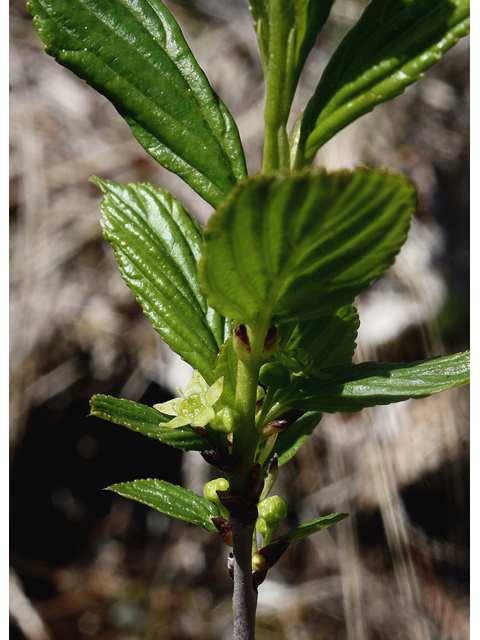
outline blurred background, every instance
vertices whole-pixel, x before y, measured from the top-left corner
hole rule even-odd
[[[100,193],[87,179],[94,174],[120,182],[150,182],[172,192],[203,225],[211,208],[183,183],[149,158],[111,104],[46,55],[22,0],[10,0],[10,56],[11,137],[10,168],[11,387],[10,392],[10,638],[16,640],[230,640],[232,584],[226,570],[227,549],[219,537],[102,490],[111,483],[156,476],[201,492],[210,470],[198,454],[182,454],[121,427],[88,416],[91,394],[104,393],[152,404],[166,400],[190,379],[190,369],[163,345],[119,275],[111,248],[102,239],[99,223]],[[281,468],[276,491],[285,497],[290,511],[284,529],[331,511],[350,512],[350,518],[289,548],[260,589],[257,640],[466,640],[469,636],[469,499],[468,388],[460,388],[423,400],[325,417],[293,461]],[[407,361],[466,349],[469,344],[469,41],[465,38],[405,94],[349,126],[322,149],[316,161],[331,170],[363,164],[388,167],[406,173],[419,187],[419,206],[410,237],[392,269],[357,301],[361,320],[356,360]],[[210,81],[237,120],[251,173],[261,170],[263,91],[261,65],[247,0],[169,0],[168,4]],[[361,13],[365,1],[338,0],[303,73],[294,106],[294,115],[306,104],[333,50]]]

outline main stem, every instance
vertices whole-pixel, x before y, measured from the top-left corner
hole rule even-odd
[[[232,529],[234,562],[234,570],[233,577],[234,581],[233,604],[234,640],[255,640],[255,622],[257,602],[257,594],[252,585],[252,541],[255,524],[245,525],[231,516],[230,521]]]
[[[240,456],[243,462],[239,470],[228,475],[231,495],[247,498],[253,471],[258,438],[255,426],[256,395],[258,376],[268,324],[260,322],[256,327],[249,327],[249,337],[251,350],[249,359],[245,362],[239,360],[238,365],[235,407],[242,425],[234,432],[232,454]],[[233,604],[234,630],[234,640],[255,640],[255,619],[257,600],[257,594],[252,585],[252,541],[256,522],[246,524],[237,519],[230,513],[230,522],[232,529],[234,565],[233,576],[234,583]]]

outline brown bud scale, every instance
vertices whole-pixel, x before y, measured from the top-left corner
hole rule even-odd
[[[234,336],[240,341],[244,344],[249,354],[251,352],[251,348],[250,341],[248,335],[246,325],[242,324],[235,327],[234,332]]]
[[[232,532],[230,522],[226,519],[221,516],[212,516],[211,519],[216,528],[224,543],[231,547],[233,546]]]

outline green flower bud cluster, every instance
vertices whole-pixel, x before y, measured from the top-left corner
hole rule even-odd
[[[264,546],[270,543],[272,535],[278,531],[279,526],[279,522],[285,519],[287,515],[287,509],[285,501],[278,494],[261,501],[258,505],[258,509],[259,517],[256,523],[256,528],[258,532],[262,534]]]

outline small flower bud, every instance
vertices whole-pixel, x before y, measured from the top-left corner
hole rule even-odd
[[[264,519],[269,524],[273,524],[285,519],[287,515],[287,509],[285,501],[279,495],[274,495],[260,502],[258,506],[259,517]]]
[[[224,478],[217,478],[207,483],[204,488],[204,497],[208,500],[212,502],[217,506],[219,510],[221,515],[226,519],[228,519],[228,512],[225,508],[221,503],[216,491],[227,491],[229,488],[229,482]]]
[[[258,518],[256,524],[256,528],[259,533],[263,536],[265,541],[266,536],[271,535],[277,531],[278,531],[279,525],[278,523],[269,524],[262,518]]]
[[[261,567],[265,566],[268,570],[277,562],[289,546],[290,542],[283,540],[281,538],[257,550],[254,555],[252,564],[256,567]]]
[[[270,543],[272,535],[278,531],[280,521],[286,518],[287,514],[287,508],[284,500],[280,496],[276,495],[261,501],[258,505],[258,511],[259,517],[256,523],[256,527],[263,537],[263,544],[264,546]]]
[[[263,556],[257,552],[254,555],[252,559],[252,585],[255,591],[256,591],[259,585],[264,581],[269,568],[267,562]]]

